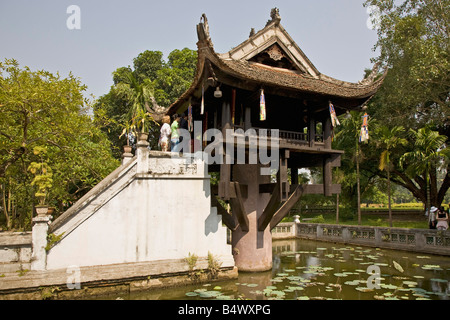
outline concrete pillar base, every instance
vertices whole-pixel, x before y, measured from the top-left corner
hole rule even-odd
[[[249,232],[244,232],[239,226],[232,234],[232,240],[233,254],[236,266],[240,272],[259,272],[271,270],[272,266],[272,238],[269,226],[263,231],[257,231],[258,219],[263,212],[270,198],[270,194],[259,194],[259,183],[270,183],[270,176],[260,176],[260,165],[235,165],[233,168],[233,180],[248,186],[248,196],[244,201],[244,206],[249,222]]]

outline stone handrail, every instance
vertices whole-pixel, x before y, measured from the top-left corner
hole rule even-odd
[[[450,255],[450,230],[444,231],[425,229],[394,228],[365,226],[345,225],[306,223],[291,223],[281,223],[272,230],[273,239],[299,238],[352,244],[411,251],[443,255]]]

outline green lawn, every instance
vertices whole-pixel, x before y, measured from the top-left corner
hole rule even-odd
[[[410,217],[402,215],[403,216],[397,216],[393,215],[393,227],[404,228],[428,228],[428,224],[427,220],[425,216],[417,216],[415,215]],[[389,221],[387,215],[380,215],[374,214],[366,215],[362,214],[361,219],[362,225],[367,226],[372,226],[389,227]],[[333,214],[308,214],[306,215],[301,215],[300,218],[301,222],[308,222],[330,224],[336,224],[336,216]],[[340,219],[338,224],[347,225],[358,225],[358,220],[355,216],[352,220],[344,219]],[[292,216],[288,218],[287,217],[286,221],[294,221]],[[307,219],[313,219],[311,220],[302,220],[306,218]]]

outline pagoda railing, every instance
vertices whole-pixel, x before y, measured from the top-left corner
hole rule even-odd
[[[310,140],[308,133],[293,131],[282,130],[278,130],[278,138],[281,140],[285,140],[286,142],[293,143],[308,144]],[[270,129],[255,127],[250,128],[255,130],[258,137],[265,137],[272,138],[272,133]],[[323,134],[315,134],[315,138],[314,141],[319,145],[323,144]],[[234,125],[234,130],[240,129],[244,130],[243,126]]]
[[[292,131],[283,130],[279,130],[279,138],[291,142],[297,142],[308,143],[309,141],[309,135],[308,133]],[[268,137],[271,137],[271,130],[269,129],[253,127],[257,132],[258,136],[264,136],[264,134]],[[323,142],[323,135],[321,134],[316,134],[315,137],[315,142]],[[260,131],[262,130],[266,130],[267,133],[264,133],[265,131]]]

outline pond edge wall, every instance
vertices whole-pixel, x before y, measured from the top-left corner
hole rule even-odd
[[[418,229],[396,228],[329,224],[306,223],[286,222],[277,225],[272,231],[273,240],[294,238],[307,239],[330,242],[359,245],[398,250],[403,250],[422,253],[450,256],[450,230],[444,231],[440,231],[432,229]]]

